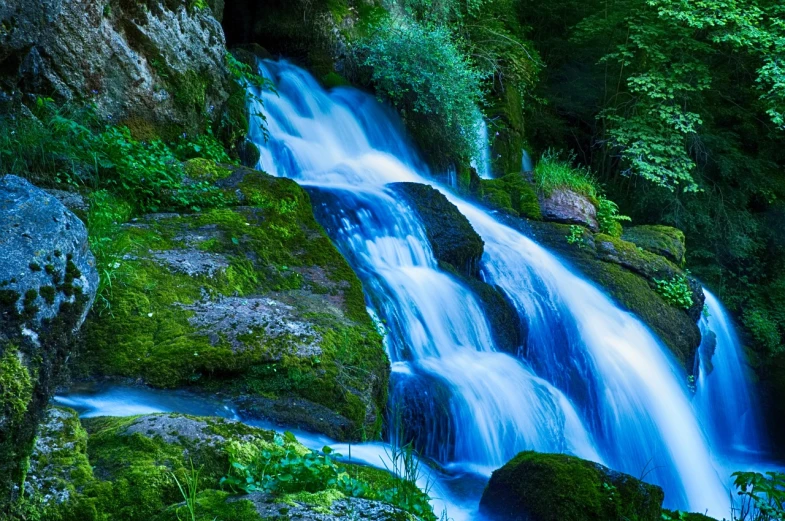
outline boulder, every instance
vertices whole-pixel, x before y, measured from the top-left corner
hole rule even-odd
[[[195,2],[184,0],[103,1],[95,0],[8,0],[0,4],[0,87],[14,94],[21,92],[64,99],[93,99],[100,118],[127,125],[140,139],[163,133],[170,138],[181,133],[201,130],[205,119],[217,120],[230,93],[231,83],[224,63],[226,51],[223,30],[208,8],[199,8]]]
[[[122,225],[112,237],[117,262],[112,262],[114,282],[106,303],[91,314],[85,327],[87,349],[80,365],[84,375],[130,378],[160,388],[194,387],[206,392],[222,392],[237,400],[246,414],[324,433],[338,439],[354,439],[379,430],[390,368],[380,337],[367,312],[361,282],[315,220],[308,194],[291,180],[232,165],[207,165],[204,160],[193,160],[185,167],[190,177],[217,182],[235,205],[194,214],[149,214]]]
[[[536,220],[540,220],[543,216],[541,212],[539,201],[533,183],[520,173],[512,173],[497,179],[481,180],[480,193],[474,195],[479,197],[482,203],[492,208],[518,216]]]
[[[662,489],[596,463],[561,454],[544,454],[528,451],[519,454],[500,469],[494,471],[482,496],[479,511],[493,521],[606,521],[620,519],[635,519],[639,521],[659,521],[661,517],[661,507],[664,496]]]
[[[548,194],[540,193],[539,198],[542,220],[566,224],[582,225],[594,232],[598,231],[599,227],[596,215],[596,208],[589,198],[565,188],[556,188]]]
[[[87,231],[83,223],[54,197],[15,176],[0,176],[0,304],[0,498],[7,498],[12,485],[20,482],[24,463],[30,452],[38,424],[59,380],[63,367],[71,352],[72,342],[94,300],[99,281],[94,258],[89,249]]]
[[[389,186],[408,201],[420,218],[436,259],[451,265],[460,273],[472,277],[477,276],[484,247],[483,240],[475,231],[465,216],[439,191],[428,185],[408,183],[394,183]]]
[[[676,228],[659,225],[641,225],[625,228],[622,237],[626,241],[631,242],[647,251],[657,254],[680,266],[684,265],[686,249],[684,233]]]

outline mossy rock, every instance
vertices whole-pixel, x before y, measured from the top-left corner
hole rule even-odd
[[[583,237],[578,243],[569,243],[568,238],[572,232],[571,226],[563,224],[530,222],[520,224],[509,218],[506,223],[527,233],[544,246],[552,250],[574,267],[585,277],[602,287],[617,304],[637,315],[663,342],[688,372],[692,370],[694,357],[702,339],[696,320],[703,306],[703,293],[697,281],[691,280],[693,292],[693,306],[688,310],[670,305],[655,290],[655,279],[669,280],[676,276],[683,276],[681,269],[664,258],[638,248],[633,244],[605,234],[593,234],[582,227]]]
[[[330,521],[343,518],[349,509],[380,514],[367,518],[382,521],[407,521],[413,519],[409,514],[382,501],[396,482],[390,474],[380,470],[340,463],[337,469],[364,483],[365,499],[348,498],[332,484],[325,482],[323,490],[308,492],[294,484],[288,492],[236,495],[221,485],[221,480],[232,472],[232,462],[248,464],[263,451],[279,456],[301,457],[311,452],[289,435],[276,437],[275,433],[223,418],[190,416],[177,414],[154,414],[121,418],[105,417],[85,419],[81,425],[75,411],[62,408],[51,409],[35,451],[27,481],[28,497],[16,506],[20,519],[30,519],[27,514],[54,521],[175,521],[183,518],[186,512],[178,482],[185,485],[189,476],[198,471],[198,487],[196,499],[197,519],[213,520],[260,521],[279,517],[284,509],[308,519]]]
[[[599,464],[563,454],[544,454],[527,451],[519,454],[500,469],[494,471],[484,492],[480,504],[480,512],[494,521],[515,521],[525,519],[529,521],[613,521],[619,520],[660,521],[661,507],[664,496],[662,489],[610,469]]]
[[[480,189],[479,194],[475,194],[481,201],[492,208],[514,215],[536,220],[540,220],[542,216],[540,206],[536,192],[532,183],[519,173],[511,173],[500,178],[489,180],[485,179],[480,181]]]
[[[622,237],[626,241],[630,242],[648,251],[659,255],[680,266],[684,266],[686,249],[684,233],[680,230],[669,226],[657,225],[641,225],[637,226],[625,228]]]
[[[195,214],[152,214],[123,225],[111,239],[117,261],[112,264],[113,282],[102,304],[89,316],[85,329],[86,352],[80,363],[81,374],[132,378],[156,387],[172,388],[190,386],[280,405],[254,408],[276,421],[275,410],[285,411],[293,426],[319,429],[336,438],[351,439],[376,436],[381,424],[381,410],[385,404],[389,365],[380,337],[366,311],[361,282],[312,216],[309,195],[291,180],[275,178],[254,170],[232,167],[228,177],[222,164],[219,185],[239,205]],[[332,418],[325,424],[314,424],[313,417],[316,410]],[[294,400],[307,405],[296,410],[286,406]]]
[[[394,183],[389,186],[406,199],[419,216],[436,259],[452,266],[460,273],[473,278],[479,274],[479,265],[483,252],[484,244],[467,219],[442,193],[430,186],[416,183]]]
[[[662,515],[662,521],[717,521],[715,519],[700,513],[691,513],[679,511],[671,511],[663,508]]]

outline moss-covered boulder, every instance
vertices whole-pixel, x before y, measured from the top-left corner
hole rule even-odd
[[[593,462],[562,454],[544,454],[527,451],[519,454],[504,466],[493,473],[480,501],[480,512],[494,521],[610,521],[632,519],[640,521],[661,521],[661,506],[664,496],[662,489]]]
[[[60,380],[65,364],[71,353],[75,337],[95,297],[98,281],[95,260],[89,249],[87,231],[83,223],[54,197],[15,176],[0,176],[0,299],[0,515],[7,500],[18,493],[14,487],[21,482],[39,422],[46,406]]]
[[[702,340],[697,322],[703,306],[704,298],[700,284],[667,259],[639,248],[633,244],[612,236],[600,233],[594,234],[582,227],[557,223],[535,222],[521,223],[508,218],[507,224],[516,227],[556,253],[579,271],[584,276],[600,286],[622,307],[634,313],[653,330],[688,371],[692,371],[695,352]],[[658,281],[668,281],[685,280],[689,287],[691,304],[687,309],[666,300],[658,290]]]
[[[218,184],[237,205],[194,214],[152,214],[121,226],[112,239],[116,260],[110,263],[113,283],[103,302],[89,318],[86,328],[86,353],[80,365],[84,375],[126,377],[158,387],[171,388],[187,386],[230,394],[241,402],[244,411],[346,440],[373,436],[379,431],[390,368],[378,333],[366,311],[361,283],[313,217],[309,197],[295,182],[244,168],[200,165],[204,177],[219,178]]]
[[[500,178],[480,180],[478,193],[473,194],[487,206],[514,215],[536,220],[540,220],[542,216],[537,194],[532,183],[519,173],[512,173]]]
[[[633,243],[643,249],[661,256],[665,258],[679,266],[684,265],[686,249],[684,233],[676,228],[660,225],[640,225],[625,228],[622,237],[626,241]]]
[[[69,99],[88,97],[94,100],[99,117],[126,124],[139,139],[147,139],[159,134],[167,138],[202,130],[206,122],[218,122],[223,116],[232,85],[224,62],[226,49],[222,28],[210,10],[191,0],[97,1],[72,2],[63,0],[8,0],[0,4],[0,59],[4,66],[0,77],[0,90]]]
[[[420,218],[436,259],[452,266],[460,273],[471,277],[478,276],[480,262],[483,252],[484,244],[467,219],[442,193],[427,184],[408,183],[396,183],[389,185],[408,201]]]
[[[128,521],[179,521],[188,513],[179,484],[187,488],[197,474],[194,506],[197,519],[247,521],[297,518],[328,521],[345,518],[351,511],[368,513],[368,518],[380,521],[404,521],[416,519],[411,514],[379,499],[388,497],[396,478],[383,471],[349,464],[328,463],[323,454],[314,459],[313,453],[289,435],[284,436],[222,418],[188,416],[176,414],[156,414],[123,418],[103,417],[80,421],[73,410],[57,408],[50,410],[34,452],[25,486],[27,494],[15,507],[14,513],[20,520],[33,513],[40,519],[56,521],[103,521],[109,519]],[[247,495],[221,484],[222,478],[235,475],[244,466],[261,457],[267,457],[271,463],[264,471],[275,480],[283,471],[272,467],[285,459],[287,471],[299,477],[281,480],[271,490]],[[340,475],[354,479],[356,498],[329,478]],[[412,489],[409,497],[417,495],[420,504],[427,504],[427,497]],[[308,456],[313,466],[305,467]]]

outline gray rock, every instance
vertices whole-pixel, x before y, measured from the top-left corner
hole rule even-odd
[[[595,232],[599,230],[596,214],[596,208],[588,198],[582,195],[567,189],[560,188],[553,190],[549,195],[539,194],[539,198],[542,220],[570,224],[583,225]]]
[[[50,320],[59,314],[63,303],[75,304],[78,295],[88,297],[73,328],[80,327],[94,298],[99,280],[94,258],[89,249],[86,229],[83,223],[54,197],[16,176],[6,175],[0,179],[0,251],[5,252],[0,262],[0,290],[18,295],[14,306],[23,319],[17,325],[20,335],[26,328],[36,333],[44,320]]]
[[[248,500],[252,502],[257,512],[262,519],[269,520],[277,519],[295,521],[398,521],[416,518],[401,510],[381,502],[358,498],[345,498],[336,500],[328,507],[316,508],[312,505],[297,502],[285,503],[276,500],[268,494],[260,493],[254,493],[247,496],[242,496],[232,500]]]
[[[0,304],[0,499],[0,512],[4,499],[13,498],[13,487],[23,476],[22,463],[27,457],[44,410],[53,393],[63,367],[70,354],[72,342],[95,297],[99,280],[94,258],[89,249],[87,231],[83,223],[54,197],[16,176],[0,176]]]
[[[8,89],[68,99],[85,97],[93,98],[100,116],[116,121],[125,121],[133,128],[135,119],[158,124],[175,124],[189,130],[201,126],[203,113],[217,116],[228,95],[228,77],[224,63],[226,49],[222,28],[209,9],[189,8],[184,0],[174,1],[152,0],[128,2],[116,0],[7,0],[0,4],[0,60],[9,74],[4,80]]]

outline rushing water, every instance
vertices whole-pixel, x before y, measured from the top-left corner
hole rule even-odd
[[[485,179],[490,179],[493,177],[491,163],[491,152],[489,140],[487,123],[481,113],[477,117],[478,121],[477,128],[477,134],[475,142],[477,149],[478,157],[472,161],[471,166],[475,168],[480,178]]]
[[[396,369],[394,401],[421,386],[436,381],[448,396],[441,406],[441,421],[432,423],[444,440],[428,444],[443,464],[486,474],[522,449],[567,452],[605,463],[636,476],[642,476],[664,487],[668,504],[699,511],[728,512],[728,494],[713,462],[711,452],[691,405],[684,375],[651,332],[630,314],[620,310],[596,288],[572,273],[557,259],[528,238],[496,221],[483,210],[450,196],[487,244],[482,266],[485,277],[505,290],[527,324],[528,338],[519,361],[495,349],[484,312],[470,291],[438,268],[417,218],[386,185],[400,181],[430,182],[421,175],[425,170],[390,114],[364,94],[351,89],[322,90],[308,74],[284,62],[264,64],[262,72],[276,83],[278,94],[261,93],[269,131],[269,142],[257,138],[261,153],[260,167],[274,175],[292,177],[315,192],[320,220],[364,280],[370,305],[389,327],[389,355]]]
[[[256,92],[265,103],[250,110],[266,114],[269,138],[266,142],[258,125],[251,124],[251,137],[260,149],[260,168],[274,175],[294,178],[311,192],[316,215],[363,281],[369,309],[386,328],[385,344],[393,366],[389,410],[404,417],[419,449],[468,484],[463,503],[453,500],[442,503],[454,519],[472,519],[484,478],[521,450],[564,452],[603,463],[664,487],[667,506],[724,516],[729,512],[727,448],[743,446],[752,451],[760,448],[751,392],[746,387],[738,344],[723,309],[710,293],[707,301],[711,315],[701,326],[707,339],[711,329],[717,337],[712,373],[704,346],[696,396],[692,401],[685,374],[655,336],[635,316],[620,309],[606,296],[529,238],[495,220],[493,216],[436,186],[464,213],[486,244],[481,269],[485,280],[502,288],[518,312],[526,335],[517,357],[497,350],[485,310],[469,288],[439,268],[420,222],[389,184],[404,181],[432,184],[426,168],[406,138],[396,117],[371,97],[350,88],[323,90],[309,74],[285,62],[264,62],[260,71],[275,82],[277,93]],[[62,397],[85,409],[112,409],[97,397]],[[382,444],[352,449],[378,465]],[[455,498],[444,475],[428,474],[439,484],[437,496]],[[200,407],[226,415],[233,414],[225,405],[204,403]],[[303,434],[306,443],[323,444],[323,439]],[[163,410],[189,411],[184,403]]]
[[[727,454],[743,452],[750,453],[762,453],[766,447],[761,435],[760,418],[740,343],[727,313],[718,299],[705,288],[706,312],[700,321],[702,343],[698,353],[699,375],[696,385],[695,401],[714,443],[715,449]]]

